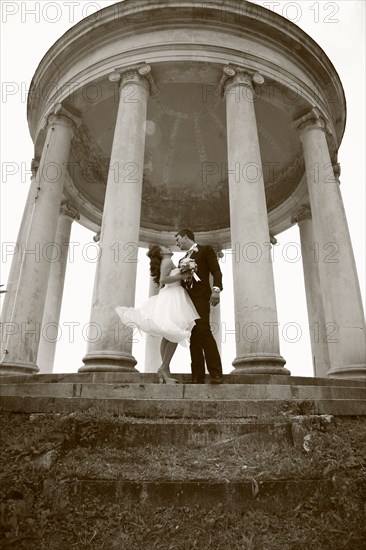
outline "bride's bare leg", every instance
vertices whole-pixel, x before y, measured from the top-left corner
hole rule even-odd
[[[169,369],[171,360],[177,347],[177,343],[166,340],[166,346],[165,344],[164,354],[162,357],[162,366],[167,369]]]
[[[160,349],[162,361],[162,364],[158,371],[163,377],[163,382],[168,383],[177,383],[177,380],[171,377],[171,374],[169,368],[171,360],[177,347],[177,343],[171,342],[164,338],[162,338]]]
[[[160,353],[162,361],[165,353],[166,346],[168,342],[169,341],[164,338],[162,338],[160,346]]]

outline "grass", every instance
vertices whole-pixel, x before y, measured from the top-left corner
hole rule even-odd
[[[22,550],[116,549],[121,550],[182,550],[200,548],[215,550],[313,550],[361,549],[365,547],[366,452],[365,448],[366,420],[361,418],[341,418],[326,426],[316,422],[309,422],[306,448],[292,445],[285,439],[273,438],[256,441],[255,436],[238,438],[233,441],[203,446],[146,444],[127,446],[117,437],[122,424],[141,420],[114,417],[96,410],[69,415],[36,415],[0,413],[2,444],[0,458],[2,497],[0,508],[0,548]],[[80,503],[66,490],[69,479],[87,479],[153,481],[181,481],[188,480],[227,481],[304,480],[316,479],[330,481],[334,489],[329,507],[321,508],[317,498],[310,496],[291,508],[271,510],[258,506],[239,510],[225,504],[215,506],[155,507],[146,502],[130,501],[126,495],[117,502],[107,503],[103,495],[88,496]],[[44,490],[48,482],[58,490],[53,494]],[[284,422],[283,418],[273,420]]]

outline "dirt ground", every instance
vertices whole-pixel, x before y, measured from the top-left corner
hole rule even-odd
[[[216,444],[188,445],[144,443],[127,445],[121,436],[123,423],[142,422],[137,419],[114,417],[95,411],[66,415],[39,415],[0,413],[1,445],[0,465],[1,469],[0,548],[22,550],[116,549],[120,550],[185,550],[197,548],[216,550],[313,550],[362,549],[366,547],[365,516],[366,482],[366,418],[338,418],[326,426],[320,423],[310,423],[302,446],[281,438],[251,435]],[[249,483],[253,493],[252,505],[238,507],[225,500],[208,505],[158,506],[148,499],[121,498],[113,502],[101,489],[80,499],[74,488],[86,480],[98,488],[104,482],[161,483],[165,482],[236,483]],[[273,484],[297,479],[300,488],[309,481],[324,483],[330,494],[300,497],[295,505],[285,501],[275,508],[256,502],[256,493],[264,482]]]

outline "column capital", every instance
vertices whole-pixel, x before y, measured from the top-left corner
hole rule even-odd
[[[302,204],[299,209],[295,212],[291,218],[291,223],[296,223],[300,224],[300,223],[305,220],[313,218],[312,217],[311,209],[309,204]]]
[[[326,118],[320,111],[318,108],[314,107],[309,112],[293,121],[293,126],[301,133],[310,129],[318,129],[328,133],[330,132],[329,128],[329,124]]]
[[[109,81],[118,83],[121,91],[124,86],[134,84],[139,85],[143,87],[147,90],[149,94],[153,95],[157,95],[157,88],[153,80],[151,73],[151,66],[146,63],[141,65],[136,65],[128,67],[120,71],[116,70],[112,72],[109,76]]]
[[[244,71],[236,71],[230,67],[224,67],[224,80],[222,84],[222,89],[225,96],[232,89],[240,86],[245,87],[254,93],[254,88],[250,74]]]
[[[260,73],[246,70],[245,68],[229,64],[223,68],[223,75],[220,82],[219,87],[224,94],[229,91],[232,87],[239,86],[245,86],[254,92],[254,84],[260,85],[264,83],[264,78]]]
[[[80,214],[76,207],[70,202],[67,202],[62,204],[60,210],[60,214],[70,218],[73,220],[79,220],[80,218]]]
[[[72,113],[64,107],[59,102],[54,108],[52,112],[47,116],[46,121],[46,127],[59,124],[69,127],[73,131],[81,125],[82,119],[78,114]]]

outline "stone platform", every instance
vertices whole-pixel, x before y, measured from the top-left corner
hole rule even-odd
[[[0,378],[0,406],[2,410],[17,412],[31,412],[68,413],[93,407],[118,415],[148,418],[181,418],[226,419],[257,418],[276,415],[287,411],[293,414],[329,414],[339,416],[359,416],[366,415],[366,385],[364,381],[339,379],[328,379],[272,375],[224,375],[224,385],[210,385],[208,375],[206,384],[194,385],[186,384],[190,376],[181,374],[173,374],[181,383],[174,385],[158,384],[158,376],[154,373],[91,373],[30,375],[24,376],[10,376]]]

